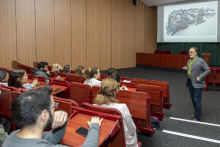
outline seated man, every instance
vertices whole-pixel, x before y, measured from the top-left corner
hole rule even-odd
[[[38,62],[37,68],[39,69],[33,69],[32,72],[34,75],[44,77],[51,77],[51,75],[49,71],[48,70],[48,64],[47,66],[46,62],[40,62],[39,64]]]
[[[108,71],[108,76],[111,77],[111,76],[116,74],[116,69],[114,68],[109,68]]]
[[[16,126],[17,126],[21,129],[13,132],[8,137],[3,144],[3,147],[32,147],[30,146],[37,147],[61,147],[64,145],[57,145],[63,138],[65,134],[67,122],[68,117],[66,111],[54,111],[58,107],[58,103],[54,102],[52,95],[52,89],[50,86],[46,86],[37,89],[28,91],[21,94],[20,96],[13,100],[11,113],[12,119]],[[98,117],[93,117],[91,121],[92,122],[88,122],[89,128],[87,137],[82,147],[93,146],[98,146],[99,132],[99,128],[101,124],[102,118],[100,121]],[[48,132],[44,132],[44,130],[49,127],[52,127],[52,130]],[[77,139],[76,137],[71,139]]]

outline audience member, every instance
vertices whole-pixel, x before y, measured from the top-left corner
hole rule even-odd
[[[68,114],[64,111],[54,111],[58,107],[58,103],[53,101],[52,93],[52,89],[50,86],[46,86],[37,89],[28,91],[21,94],[20,96],[13,100],[11,114],[13,122],[21,129],[13,132],[8,137],[3,144],[3,147],[31,147],[29,146],[38,147],[60,147],[64,145],[57,145],[63,138],[65,134],[67,122]],[[92,122],[88,122],[89,128],[87,137],[82,147],[98,146],[99,138],[99,129],[101,124],[102,118],[100,121],[98,117],[93,117],[91,121]],[[44,132],[44,130],[49,127],[52,127],[52,130],[48,132]],[[77,139],[76,137],[72,139]]]
[[[85,70],[83,66],[79,66],[75,69],[74,74],[75,75],[82,76],[83,77],[85,73]]]
[[[4,141],[5,141],[8,136],[8,135],[5,131],[4,126],[0,124],[0,145],[1,147]],[[0,96],[1,94],[1,83],[0,85]]]
[[[128,108],[126,104],[120,103],[119,102],[116,94],[118,90],[118,85],[116,81],[114,79],[110,78],[106,78],[101,82],[101,86],[99,94],[97,95],[95,99],[95,103],[100,106],[112,108],[114,108],[118,110],[122,113],[124,123],[124,127],[126,142],[127,147],[138,147],[137,140],[136,127],[132,119],[132,117]]]
[[[32,72],[34,75],[44,77],[51,77],[51,75],[49,71],[48,70],[48,63],[46,62],[40,62],[39,64],[38,62],[37,68],[39,69],[33,69]]]
[[[59,71],[64,69],[62,67],[62,66],[57,63],[56,63],[52,65],[52,71],[56,72],[57,74],[62,72]]]
[[[116,69],[114,68],[110,68],[109,67],[108,72],[109,77],[111,77],[111,76],[116,74]]]
[[[117,74],[114,74],[110,77],[117,81],[118,85],[120,85],[121,81],[121,77]]]
[[[9,76],[8,72],[4,70],[0,70],[0,84],[2,84],[6,86],[8,86],[8,82]]]
[[[71,67],[70,65],[65,65],[63,69],[63,73],[68,74],[66,75],[70,75]]]
[[[85,72],[86,82],[85,80],[84,84],[87,84],[91,86],[91,87],[94,86],[101,86],[101,82],[102,81],[96,80],[100,78],[100,72],[98,68],[88,68],[88,70],[87,68]]]
[[[20,69],[14,69],[10,72],[8,82],[8,86],[10,86],[18,88],[24,88],[28,90],[32,89],[33,88],[38,84],[38,80],[36,78],[31,84],[27,83],[27,80],[28,76],[25,71],[26,70]]]

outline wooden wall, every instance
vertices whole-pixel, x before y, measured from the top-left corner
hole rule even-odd
[[[47,61],[50,65],[57,62],[63,66],[69,63],[74,70],[79,64],[85,67],[97,67],[104,71],[110,67],[119,68],[136,67],[136,52],[140,52],[153,53],[156,48],[157,28],[157,7],[148,7],[140,2],[134,7],[132,0],[0,0],[0,51],[1,55],[0,62],[1,67],[11,68],[11,60],[16,60],[26,65],[32,66],[34,61]]]

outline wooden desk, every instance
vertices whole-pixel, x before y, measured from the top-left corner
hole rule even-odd
[[[79,113],[70,120],[68,122],[65,135],[62,141],[61,140],[61,144],[65,145],[74,146],[82,146],[86,138],[74,132],[81,127],[83,127],[87,129],[89,129],[87,122],[91,120],[92,116],[84,114]],[[117,121],[110,120],[106,119],[103,119],[100,129],[99,140],[99,146],[101,146],[104,141],[109,137],[110,133],[116,125],[119,122]]]
[[[56,92],[52,92],[52,95],[55,95],[63,91],[68,87],[66,86],[54,84],[48,86],[51,86],[53,89],[53,91],[57,89],[58,88],[60,88],[60,90]],[[38,81],[38,85],[39,84],[41,83],[42,85],[32,88],[35,89],[45,86],[46,86],[46,83],[42,81]],[[33,80],[31,79],[27,79],[27,83],[32,83]]]

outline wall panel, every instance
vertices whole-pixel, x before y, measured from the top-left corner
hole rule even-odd
[[[71,63],[71,4],[70,6],[71,2],[70,0],[54,0],[54,4],[55,20],[55,61],[61,65],[61,66],[68,65],[66,64],[70,65]]]
[[[134,48],[134,6],[132,1],[128,0],[124,0],[124,68],[133,67],[134,67],[136,62],[135,63],[135,58],[134,53],[135,55]]]
[[[17,61],[21,63],[29,66],[33,66],[33,61],[36,61],[36,53],[35,34],[35,15],[34,0],[16,0],[16,14],[17,34]]]
[[[17,60],[16,51],[16,27],[15,8],[15,0],[0,0],[0,54],[1,52],[0,65],[1,67],[10,68],[11,68],[11,60]]]
[[[154,52],[154,48],[156,48],[153,46],[157,44],[155,43],[154,42],[154,28],[153,30],[154,26],[154,20],[153,11],[153,7],[145,7],[145,52],[148,53],[152,53]]]
[[[54,50],[55,46],[54,31],[54,1],[52,0],[35,0],[36,12],[36,39],[37,57],[37,61],[46,61],[51,65],[56,62],[55,59],[55,54]]]
[[[87,41],[86,22],[87,24],[86,15],[86,0],[71,0],[71,9],[72,27],[72,67],[74,70],[77,66],[81,65],[85,67],[87,67]]]
[[[145,11],[145,7],[143,3],[139,2],[135,7],[135,28],[134,26],[135,32],[134,42],[135,44],[135,52],[144,52],[144,48],[145,44],[144,45],[145,37],[145,32],[143,31],[145,27],[144,25],[145,17],[144,13]],[[136,55],[135,56],[136,58]]]
[[[100,58],[101,56],[100,51],[101,40],[100,36],[101,32],[100,21],[100,0],[87,0],[87,66],[90,67],[95,67],[100,68]]]
[[[100,12],[101,16],[100,15],[101,19],[101,68],[102,70],[106,70],[111,67],[112,62],[111,58],[112,60],[111,49],[112,51],[111,43],[112,39],[111,34],[112,30],[111,17],[111,0],[101,0],[100,2],[101,14]]]
[[[123,68],[124,66],[124,60],[123,43],[124,45],[123,38],[124,37],[123,30],[123,0],[112,0],[112,67],[115,68]]]

